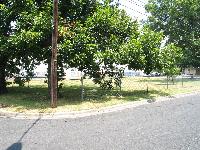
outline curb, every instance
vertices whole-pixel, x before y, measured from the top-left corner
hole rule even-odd
[[[176,98],[178,98],[190,96],[195,95],[199,95],[200,93],[198,90],[197,92],[186,94],[182,94],[171,96],[165,97],[161,97],[154,99],[147,99],[139,101],[130,102],[123,104],[116,105],[98,109],[87,110],[79,111],[65,112],[47,113],[23,113],[13,112],[2,110],[0,108],[0,118],[5,118],[24,119],[63,119],[67,119],[80,118],[92,116],[109,113],[121,111],[132,108],[153,103],[158,103],[164,101],[172,100]]]

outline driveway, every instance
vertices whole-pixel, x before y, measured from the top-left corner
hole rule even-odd
[[[40,118],[32,120],[4,118],[0,118],[0,149],[3,150],[76,150],[200,150],[200,94],[196,94],[160,102],[153,103],[110,113],[80,118],[68,119],[52,119],[45,120]]]

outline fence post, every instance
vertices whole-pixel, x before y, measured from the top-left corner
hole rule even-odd
[[[83,77],[81,77],[81,100],[85,99],[84,98],[84,88],[83,81]]]
[[[167,74],[167,88],[168,90],[168,83],[169,79],[168,78],[169,78]]]
[[[120,92],[120,96],[122,96],[122,78],[120,78],[119,82]]]
[[[183,73],[182,75],[182,88],[183,86]]]
[[[148,77],[147,80],[147,90],[146,90],[148,94],[149,92],[149,83],[150,77]]]

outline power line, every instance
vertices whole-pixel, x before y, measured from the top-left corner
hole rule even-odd
[[[145,2],[141,0],[137,0],[137,2],[133,0],[125,0],[130,2],[133,3],[138,3],[138,2],[144,6],[147,4]],[[118,4],[120,1],[122,0],[118,0]]]
[[[149,17],[147,13],[145,13],[145,7],[146,3],[141,0],[137,0],[137,3],[136,0],[126,0],[126,2],[124,2],[124,1],[120,3],[121,0],[119,0],[118,1],[117,0],[118,6],[122,6],[122,8],[126,10],[126,11],[132,18],[137,19],[142,19],[142,21],[145,17]],[[128,4],[126,3],[127,1],[128,3]],[[144,11],[142,10],[143,8],[144,10]]]
[[[137,10],[132,8],[133,7],[128,7],[127,5],[121,4],[120,5],[128,9],[138,13],[147,17],[148,17],[148,15]]]
[[[134,4],[140,7],[144,8],[145,7],[145,3],[141,4],[140,2],[140,4],[132,0],[127,0],[129,3]]]
[[[145,2],[141,0],[136,0],[138,1],[144,5],[147,4]],[[128,0],[130,1],[134,2],[132,1],[136,2],[133,0]]]
[[[144,5],[140,5],[137,3],[133,3],[129,1],[130,3],[137,6],[141,8],[144,8]]]

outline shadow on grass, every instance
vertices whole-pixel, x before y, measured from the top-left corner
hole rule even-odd
[[[145,90],[141,90],[125,91],[113,90],[103,90],[100,88],[96,88],[89,87],[85,88],[85,97],[83,100],[79,99],[76,103],[77,104],[82,102],[91,101],[94,103],[102,103],[110,100],[113,98],[122,99],[126,101],[136,101],[142,99],[154,99],[159,96],[169,96],[171,95],[167,93],[162,91],[156,90],[149,90],[149,92],[148,92]],[[74,102],[72,99],[71,103],[74,104]],[[68,102],[70,102],[69,100],[68,98]]]
[[[44,109],[48,107],[49,107],[49,102],[47,92],[48,91],[47,88],[41,87],[36,87],[38,86],[30,88],[26,87],[9,87],[8,89],[8,93],[3,95],[0,95],[0,103],[3,104],[7,105],[9,107],[14,107],[18,110],[22,109],[20,108],[31,109]]]
[[[68,87],[64,87],[66,88],[62,89],[61,94],[62,98],[60,99],[69,105],[73,105],[82,103],[83,102],[87,102],[100,103],[104,102],[109,101],[109,98],[107,97],[115,95],[116,91],[114,90],[103,90],[100,88],[96,87],[92,87],[88,86],[89,87],[84,87],[83,98],[83,99],[81,98],[82,92],[80,86],[72,86]]]
[[[84,99],[81,99],[81,88],[82,87],[73,85],[74,86],[65,86],[60,92],[60,96],[61,96],[58,100],[58,106],[71,105],[78,105],[84,102],[99,103],[104,103],[114,98],[115,99],[121,99],[125,101],[137,101],[143,99],[150,99],[152,100],[159,96],[168,96],[168,94],[167,93],[155,90],[150,90],[148,93],[144,90],[124,91],[120,92],[117,90],[102,90],[101,88],[95,87],[84,87]],[[48,89],[45,87],[38,87],[36,86],[31,88],[23,87],[8,87],[9,93],[4,95],[0,95],[0,104],[4,104],[9,106],[7,107],[16,107],[16,109],[25,109],[29,110],[36,109],[40,111],[41,110],[42,111],[47,108],[50,108],[50,100],[48,96]]]
[[[124,100],[129,101],[137,101],[141,99],[147,99],[152,101],[152,102],[154,101],[156,97],[161,96],[170,96],[169,94],[161,91],[155,90],[150,90],[147,94],[147,91],[145,90],[136,90],[131,92],[129,91],[123,91],[122,94],[123,98],[124,96]]]

